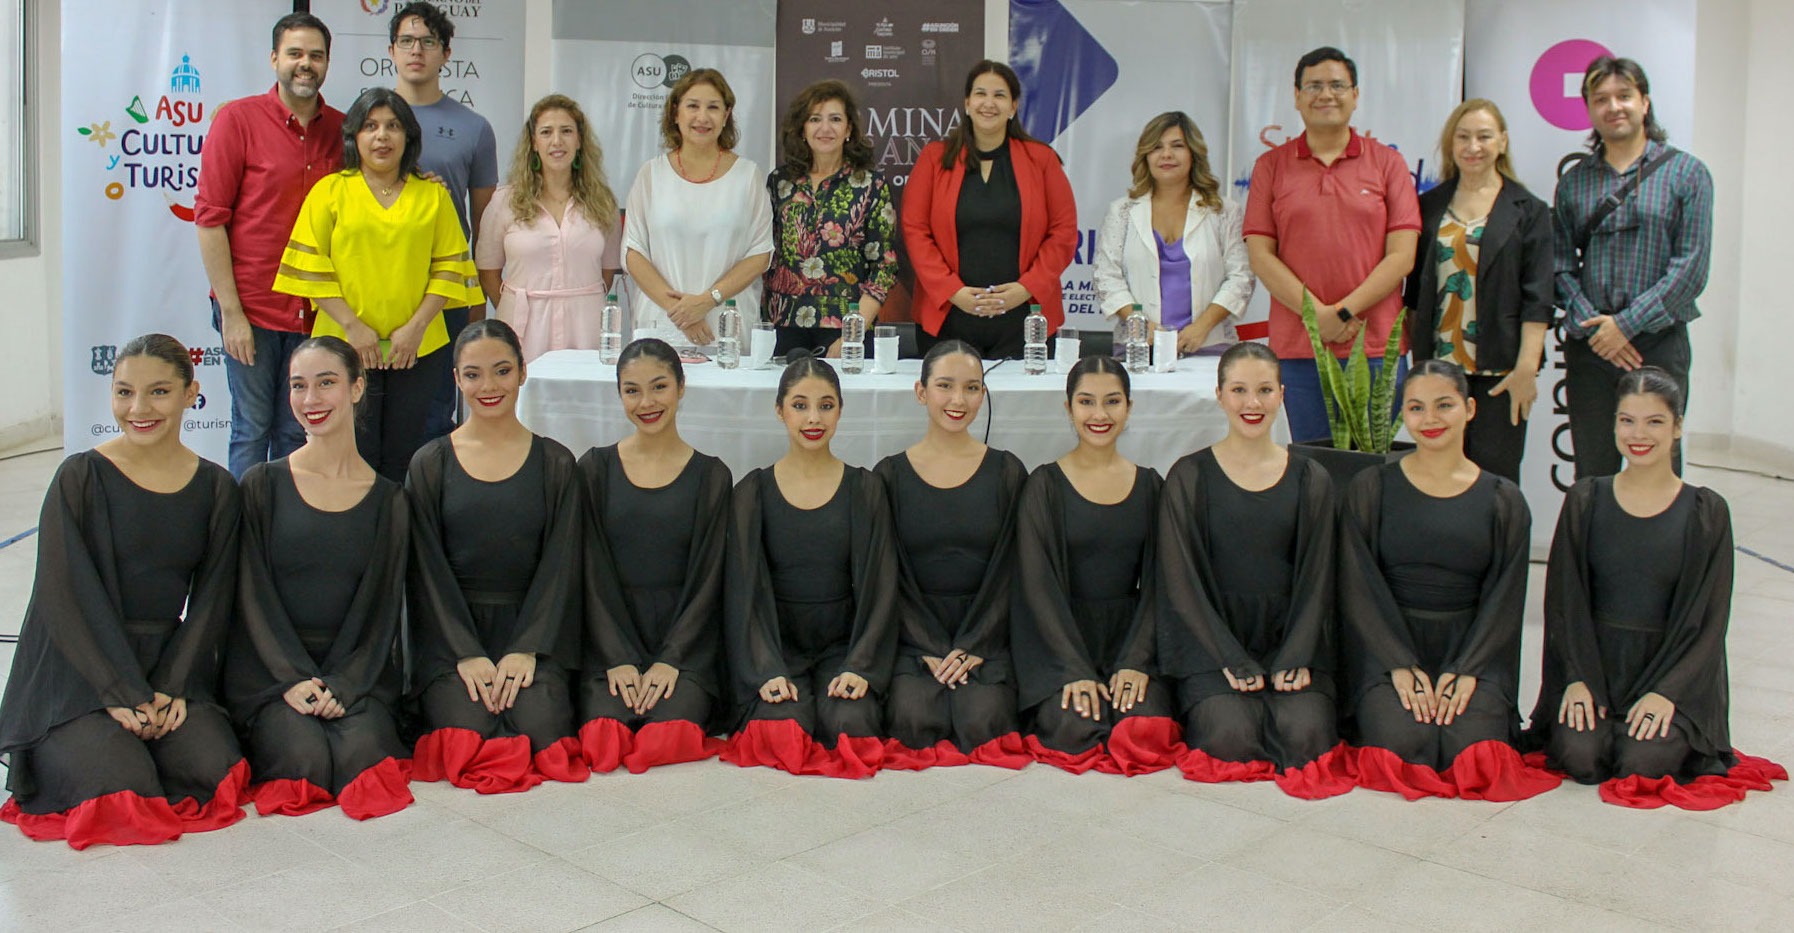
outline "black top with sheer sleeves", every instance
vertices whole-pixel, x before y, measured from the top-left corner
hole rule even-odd
[[[1698,773],[1723,773],[1735,763],[1728,724],[1729,692],[1725,646],[1733,586],[1734,557],[1729,508],[1723,497],[1709,489],[1684,485],[1683,496],[1693,498],[1682,526],[1680,563],[1656,648],[1642,655],[1643,663],[1632,670],[1606,669],[1590,555],[1605,544],[1591,540],[1590,533],[1601,497],[1612,499],[1612,476],[1580,480],[1566,495],[1552,543],[1546,578],[1545,651],[1541,691],[1527,734],[1528,746],[1543,748],[1556,722],[1564,688],[1579,681],[1588,685],[1597,706],[1607,708],[1609,719],[1620,719],[1646,692],[1655,692],[1676,703],[1675,722],[1683,727],[1694,750],[1704,759],[1692,769]]]
[[[783,594],[776,591],[768,548],[814,548],[811,540],[767,540],[764,527],[764,503],[767,497],[782,497],[771,466],[750,471],[735,487],[731,504],[732,513],[724,601],[725,639],[733,688],[731,698],[742,715],[753,706],[761,686],[773,678],[792,675],[778,605]],[[873,693],[882,695],[888,686],[895,655],[897,632],[896,598],[899,572],[884,484],[868,470],[846,465],[835,499],[845,499],[847,553],[823,556],[847,563],[843,571],[851,577],[852,602],[842,671],[864,676]]]
[[[1328,472],[1315,461],[1291,453],[1283,476],[1269,489],[1249,493],[1227,477],[1210,448],[1182,457],[1168,473],[1162,498],[1158,540],[1159,620],[1157,631],[1161,673],[1187,681],[1182,695],[1186,704],[1231,691],[1222,669],[1242,679],[1302,668],[1310,669],[1311,690],[1333,696],[1337,637],[1335,591],[1336,505]]]
[[[643,670],[659,661],[679,669],[683,678],[712,696],[720,696],[725,677],[721,649],[721,610],[732,478],[721,460],[695,451],[677,478],[665,487],[644,490],[628,481],[614,445],[589,450],[577,464],[588,514],[585,524],[584,579],[585,663],[590,675],[627,663]]]
[[[890,496],[901,573],[898,593],[899,635],[898,655],[905,658],[944,657],[956,649],[984,659],[979,676],[987,682],[1008,682],[1013,676],[1009,647],[1009,620],[1014,562],[1014,536],[1021,491],[1028,473],[1013,453],[989,448],[976,471],[961,485],[947,490],[928,485],[915,471],[905,452],[887,457],[874,468]]]
[[[378,475],[361,502],[337,513],[320,510],[303,501],[286,459],[253,466],[243,477],[243,524],[236,621],[227,648],[224,683],[227,704],[239,726],[245,726],[267,703],[278,701],[295,683],[315,677],[321,680],[346,710],[368,696],[392,707],[402,691],[396,649],[403,606],[406,568],[410,552],[410,509],[401,487]]]

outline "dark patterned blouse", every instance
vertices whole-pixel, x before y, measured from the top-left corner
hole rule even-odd
[[[765,281],[769,318],[776,327],[839,328],[843,316],[858,305],[862,295],[883,303],[896,280],[897,264],[895,237],[897,217],[888,183],[880,172],[844,168],[813,187],[806,175],[791,181],[779,170],[769,175],[767,184],[773,205],[775,250]]]

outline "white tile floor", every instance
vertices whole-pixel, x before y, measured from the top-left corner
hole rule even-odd
[[[945,929],[1359,929],[1794,929],[1794,788],[1784,786],[1717,813],[1639,812],[1601,805],[1592,789],[1571,785],[1518,805],[1429,800],[1412,803],[1362,790],[1322,803],[1292,800],[1269,785],[1196,785],[1169,773],[1137,778],[972,768],[884,774],[863,783],[801,778],[709,762],[489,798],[435,784],[413,785],[419,803],[400,814],[358,825],[333,810],[298,818],[248,818],[234,828],[151,848],[70,850],[0,829],[0,929],[445,931]],[[1747,751],[1794,762],[1794,572],[1740,553],[1730,642],[1734,741]],[[1794,566],[1794,483],[1698,468],[1690,476],[1731,499],[1739,545]],[[43,490],[60,452],[0,460],[0,541],[34,526]],[[0,548],[0,632],[14,631],[29,595],[35,540]],[[1535,565],[1527,650],[1536,656],[1542,568]],[[1536,691],[1536,657],[1521,692]],[[10,665],[11,646],[0,646],[0,673]]]

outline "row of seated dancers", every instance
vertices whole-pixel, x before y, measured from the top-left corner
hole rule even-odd
[[[34,839],[149,844],[233,823],[251,801],[264,816],[333,806],[360,820],[408,806],[410,780],[443,781],[489,793],[709,757],[832,777],[967,763],[1135,774],[1176,766],[1195,781],[1270,780],[1297,797],[1322,798],[1360,786],[1417,796],[1518,800],[1556,787],[1565,773],[1625,805],[1722,806],[1786,773],[1730,746],[1724,642],[1733,580],[1728,505],[1670,469],[1683,409],[1678,385],[1651,367],[1625,376],[1615,428],[1627,471],[1574,486],[1564,504],[1548,568],[1544,689],[1522,734],[1518,690],[1531,518],[1518,488],[1465,458],[1462,435],[1475,407],[1454,364],[1427,360],[1405,378],[1400,413],[1417,449],[1361,472],[1337,494],[1324,467],[1272,441],[1282,395],[1277,358],[1259,344],[1238,344],[1221,357],[1217,393],[1230,433],[1159,476],[1116,450],[1132,405],[1127,372],[1108,356],[1079,360],[1066,381],[1074,449],[1032,472],[967,432],[986,396],[981,360],[957,340],[933,347],[914,390],[928,425],[919,443],[867,470],[837,460],[829,445],[847,401],[829,363],[799,354],[782,373],[774,406],[790,437],[785,457],[734,482],[722,461],[691,449],[676,429],[685,373],[673,349],[657,339],[631,343],[617,366],[618,395],[635,432],[579,458],[519,423],[514,410],[526,373],[515,333],[492,319],[465,328],[452,352],[467,422],[415,455],[404,488],[378,476],[357,453],[355,407],[367,388],[356,352],[334,336],[310,339],[291,358],[290,403],[309,440],[288,458],[254,467],[240,483],[181,445],[180,424],[198,389],[185,348],[162,334],[135,339],[118,356],[111,403],[122,435],[62,463],[42,507],[35,586],[0,712],[10,796],[0,814]]]

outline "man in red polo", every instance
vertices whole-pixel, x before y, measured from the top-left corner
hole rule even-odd
[[[275,23],[270,60],[277,82],[267,93],[232,101],[218,109],[205,141],[195,211],[201,257],[212,289],[213,320],[223,339],[231,401],[229,470],[239,478],[255,463],[286,456],[304,443],[304,435],[290,411],[285,390],[291,353],[311,332],[303,299],[272,292],[274,276],[305,196],[317,179],[342,168],[343,113],[324,104],[320,91],[328,69],[331,35],[324,23],[310,13],[292,13]]]
[[[1295,72],[1295,103],[1304,123],[1304,134],[1258,157],[1250,183],[1244,226],[1252,269],[1271,294],[1270,345],[1282,362],[1286,414],[1293,439],[1300,441],[1331,437],[1312,348],[1300,315],[1304,292],[1311,295],[1322,340],[1337,357],[1346,358],[1360,329],[1375,373],[1402,300],[1401,287],[1414,262],[1420,219],[1415,185],[1400,153],[1350,128],[1359,93],[1355,63],[1337,48],[1321,47],[1301,57]]]

